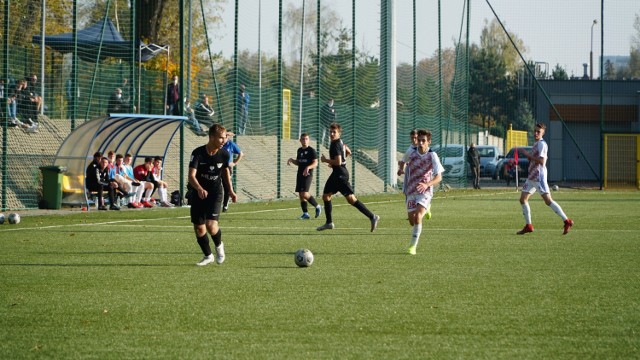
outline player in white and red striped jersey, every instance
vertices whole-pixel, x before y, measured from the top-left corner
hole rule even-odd
[[[405,185],[406,203],[409,223],[413,227],[412,236],[408,252],[412,255],[416,255],[416,250],[422,230],[422,220],[429,209],[433,195],[433,189],[441,180],[444,169],[436,152],[429,151],[429,147],[431,143],[431,132],[421,129],[418,132],[418,145],[416,149],[410,152],[406,162],[407,172],[407,180]]]

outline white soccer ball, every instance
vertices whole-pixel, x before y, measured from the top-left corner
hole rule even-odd
[[[314,256],[312,252],[310,250],[306,249],[303,248],[296,251],[295,256],[295,262],[297,266],[302,267],[308,267],[312,265],[314,260]]]
[[[16,224],[20,223],[20,215],[16,213],[10,213],[8,217],[8,220],[9,224]]]
[[[552,188],[552,190],[556,191],[559,190],[559,186],[557,185],[553,185]]]
[[[5,215],[1,213],[0,214],[0,225],[4,224],[5,220]]]

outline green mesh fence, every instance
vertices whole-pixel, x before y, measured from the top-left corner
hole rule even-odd
[[[513,5],[505,0],[479,2],[455,1],[282,0],[231,1],[199,0],[170,2],[164,10],[173,17],[154,39],[141,39],[133,33],[151,16],[151,9],[134,1],[47,1],[45,10],[38,2],[2,1],[0,63],[4,100],[21,81],[34,74],[39,79],[26,87],[42,100],[42,106],[26,103],[19,105],[16,125],[7,106],[2,106],[2,156],[1,203],[3,209],[37,208],[43,195],[39,167],[52,164],[59,144],[80,124],[107,115],[110,97],[120,88],[126,103],[117,111],[164,115],[167,84],[173,74],[181,76],[182,94],[194,107],[205,94],[216,112],[209,120],[221,123],[237,134],[236,140],[246,155],[233,177],[242,200],[294,198],[295,169],[286,166],[286,159],[295,155],[300,131],[311,134],[312,146],[327,155],[326,144],[321,144],[322,132],[319,109],[332,97],[338,121],[343,127],[343,138],[354,152],[349,171],[357,194],[393,191],[402,185],[392,169],[409,145],[409,131],[416,127],[433,131],[433,145],[441,148],[473,142],[496,145],[506,154],[502,140],[508,128],[527,131],[546,108],[540,106],[546,100],[538,94],[536,79],[548,80],[563,74],[555,66],[564,67],[567,79],[583,77],[581,64],[562,59],[562,54],[582,52],[595,38],[595,78],[599,77],[599,42],[620,49],[638,49],[638,43],[627,44],[634,34],[626,24],[633,21],[633,1],[613,3],[587,0],[582,6],[579,17],[571,16],[571,9],[559,8],[562,23],[551,22],[543,29],[529,21],[545,7],[537,3]],[[183,136],[175,136],[166,156],[164,176],[174,190],[184,183],[189,152],[207,140],[185,125]],[[445,184],[457,187],[467,187],[467,164],[443,149],[441,156],[446,167]],[[244,132],[237,94],[242,84],[250,96]],[[618,59],[609,56],[605,74],[609,78],[639,76],[615,67]],[[507,41],[489,5],[493,6],[509,33],[515,36],[515,47]],[[316,175],[315,193],[319,193],[330,170],[322,165]],[[290,123],[283,123],[283,90],[289,90]],[[571,151],[584,147],[590,136],[576,136]],[[624,131],[632,112],[626,111],[614,129]],[[593,22],[609,24],[601,35]],[[454,176],[451,168],[460,165],[463,171]],[[39,123],[37,132],[29,130],[30,122]],[[42,49],[39,36],[45,33],[46,46]],[[573,132],[566,128],[564,139],[572,139]],[[534,69],[533,77],[524,67],[525,62]],[[515,48],[522,50],[524,61],[518,57]],[[578,61],[588,63],[588,52]],[[604,18],[600,13],[601,4],[605,5]]]

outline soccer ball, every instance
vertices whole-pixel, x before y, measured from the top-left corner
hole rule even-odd
[[[558,185],[554,185],[553,184],[552,189],[555,191],[559,190],[559,186]]]
[[[300,267],[308,267],[312,265],[314,260],[314,256],[312,252],[310,250],[306,249],[300,249],[296,251],[294,260],[295,260],[296,265]]]
[[[8,222],[11,224],[16,224],[20,223],[20,215],[16,213],[10,213],[8,217]]]
[[[1,213],[0,214],[0,225],[4,224],[5,220],[5,215]]]

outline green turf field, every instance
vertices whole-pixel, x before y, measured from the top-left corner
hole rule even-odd
[[[297,220],[300,213],[297,201],[233,205],[221,220],[227,257],[224,265],[194,266],[202,258],[188,219],[188,209],[160,209],[113,212],[77,212],[65,215],[34,216],[24,211],[20,225],[0,225],[0,359],[44,358],[63,359],[149,359],[156,358],[189,359],[235,358],[250,359],[551,359],[640,358],[640,192],[559,191],[552,194],[576,224],[568,236],[562,236],[562,220],[535,194],[531,202],[535,232],[524,236],[514,235],[524,224],[516,191],[483,190],[438,192],[432,206],[433,218],[425,223],[417,256],[405,254],[411,233],[401,195],[359,197],[382,218],[377,232],[369,233],[369,221],[342,198],[334,199],[335,230],[316,232],[325,219]],[[302,246],[313,250],[316,262],[309,268],[296,268],[292,254]]]

